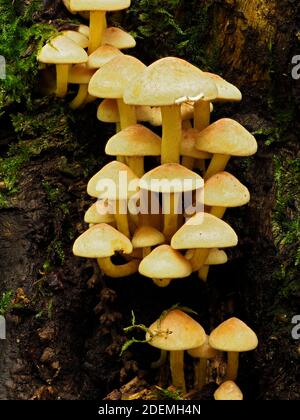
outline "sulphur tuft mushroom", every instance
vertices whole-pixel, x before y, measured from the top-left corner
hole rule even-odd
[[[182,134],[181,147],[182,165],[191,170],[195,167],[195,160],[201,160],[209,159],[213,156],[206,152],[202,152],[195,147],[199,132],[195,129],[192,128],[188,129],[184,129]]]
[[[212,331],[209,340],[209,344],[214,348],[218,350],[228,352],[228,360],[226,378],[228,380],[236,380],[238,372],[239,362],[239,353],[254,350],[258,344],[258,340],[255,332],[242,321],[234,317],[225,321]]]
[[[153,279],[155,284],[160,287],[167,287],[173,279],[176,279],[188,277],[192,272],[192,268],[190,262],[186,259],[177,251],[173,249],[168,245],[161,245],[156,248],[141,261],[139,268],[140,274]]]
[[[201,325],[184,312],[178,309],[170,310],[150,326],[147,334],[146,335],[146,339],[150,345],[159,349],[170,352],[170,364],[172,379],[172,384],[183,392],[187,391],[186,390],[184,371],[184,351],[190,349],[199,347],[205,342],[206,338],[205,332]]]
[[[80,85],[79,86],[78,92],[76,96],[69,105],[70,105],[71,109],[77,109],[84,105],[88,95],[88,85],[91,78],[95,72],[95,70],[88,69],[85,64],[79,64],[72,67],[69,72],[68,83]]]
[[[160,245],[165,242],[165,238],[163,234],[159,231],[153,227],[149,226],[140,226],[135,232],[132,239],[132,244],[134,249],[142,249],[143,255],[143,259],[150,254],[152,250],[152,247]]]
[[[231,400],[243,400],[243,394],[239,387],[235,384],[235,382],[229,380],[221,384],[214,394],[214,399],[217,400],[224,400],[222,401]]]
[[[219,265],[226,264],[228,260],[227,254],[224,250],[220,250],[216,248],[215,248],[210,251],[210,252],[206,260],[204,265],[199,269],[198,273],[198,277],[204,282],[206,282],[208,277],[209,269],[211,265]]]
[[[110,258],[115,255],[116,252],[120,252],[126,254],[131,254],[133,249],[131,242],[126,236],[119,232],[110,225],[102,223],[94,226],[85,232],[78,238],[76,240],[73,246],[73,252],[75,256],[87,258],[96,258],[100,267],[106,275],[113,278],[117,278],[129,276],[137,272],[139,261],[134,259],[127,263],[122,265],[114,265]]]
[[[107,201],[109,200],[97,200],[97,202],[92,205],[86,212],[84,218],[85,223],[94,225],[104,223],[108,224],[115,225],[115,218],[113,214],[113,206]]]
[[[110,27],[105,30],[103,37],[102,44],[112,46],[116,48],[121,50],[124,49],[130,49],[135,47],[136,46],[136,42],[132,35],[119,28],[115,27]]]

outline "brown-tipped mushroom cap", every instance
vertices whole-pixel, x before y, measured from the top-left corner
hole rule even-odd
[[[99,106],[97,112],[97,117],[100,121],[108,123],[118,123],[120,120],[119,110],[118,108],[117,101],[114,99],[104,99]]]
[[[137,125],[130,126],[116,134],[108,141],[106,146],[105,151],[107,155],[116,156],[160,156],[161,152],[161,141],[160,137],[147,128],[141,125],[137,124]]]
[[[71,10],[76,11],[88,11],[92,10],[115,11],[122,10],[127,8],[130,7],[131,0],[71,0],[70,3]]]
[[[214,330],[212,332],[209,339],[209,344],[214,348],[222,351],[231,352],[244,352],[254,350],[258,344],[258,340],[256,335],[254,331],[250,328],[242,321],[234,317],[227,320],[221,324]]]
[[[199,132],[198,130],[191,128],[189,129],[183,130],[182,136],[181,147],[181,154],[182,156],[191,157],[197,159],[207,159],[211,158],[211,154],[196,149],[195,145],[198,138]]]
[[[227,255],[225,251],[214,248],[213,250],[212,248],[205,262],[205,265],[217,265],[226,264],[228,260],[228,259]]]
[[[195,358],[199,358],[212,359],[216,357],[218,353],[218,351],[210,346],[209,343],[209,337],[210,336],[206,335],[206,339],[204,343],[200,346],[196,348],[188,350],[188,354],[192,357]]]
[[[146,339],[149,340],[149,344],[157,348],[168,351],[182,351],[200,346],[205,342],[206,336],[205,332],[201,325],[188,315],[178,309],[170,311],[163,317],[152,324],[149,328],[149,333],[146,334]]]
[[[237,236],[233,229],[224,221],[208,213],[198,213],[189,219],[175,234],[172,239],[171,244],[174,249],[209,248],[213,248],[218,247],[223,248],[236,246],[238,242]]]
[[[169,164],[165,164],[155,168],[144,175],[140,180],[140,187],[146,190],[161,193],[178,193],[192,191],[203,187],[204,183],[202,177],[183,166],[176,163],[171,163]]]
[[[105,30],[103,37],[103,44],[105,44],[110,45],[119,49],[128,49],[133,48],[136,46],[136,42],[134,38],[130,34],[119,28],[114,27],[110,27]]]
[[[236,156],[249,156],[255,154],[257,151],[257,143],[253,135],[249,132],[240,124],[232,119],[225,118],[217,121],[199,133],[199,136],[196,145],[197,149],[211,153]]]
[[[143,71],[146,66],[140,61],[134,57],[127,55],[122,55],[116,57],[99,69],[92,78],[89,85],[89,94],[101,98],[122,98],[125,89],[127,85],[131,84],[134,79]]]
[[[218,95],[216,99],[214,100],[219,101],[227,101],[238,102],[242,100],[242,95],[239,89],[235,86],[224,79],[218,75],[208,72],[204,72],[204,76],[205,75],[213,80],[217,87],[218,91]]]
[[[132,239],[132,243],[134,248],[136,249],[156,246],[164,243],[165,242],[165,238],[163,234],[158,230],[150,226],[142,226],[136,230]]]
[[[130,185],[134,189],[138,184],[138,179],[132,170],[126,165],[120,162],[114,161],[105,166],[96,174],[92,177],[88,184],[87,191],[89,195],[93,197],[111,200],[126,200],[136,193],[136,189],[132,191],[128,189]],[[126,176],[126,183],[124,186],[124,180],[120,175]]]
[[[109,224],[114,222],[115,220],[113,213],[113,209],[112,207],[107,200],[99,200],[91,206],[86,212],[84,217],[84,221],[89,224],[96,224],[105,223]]]
[[[101,67],[106,64],[117,56],[119,55],[123,55],[123,53],[118,49],[112,46],[108,45],[102,45],[90,55],[88,59],[87,66],[92,69],[97,69]]]
[[[42,48],[37,57],[38,61],[48,64],[70,64],[85,63],[88,58],[86,51],[73,41],[66,36],[60,35],[50,41]]]
[[[214,399],[217,400],[243,400],[243,394],[239,387],[232,381],[227,381],[223,383],[219,386],[219,388],[215,391],[214,395]]]
[[[61,32],[62,34],[70,39],[77,44],[82,48],[84,48],[84,49],[88,47],[89,40],[88,39],[86,36],[76,31],[70,30],[66,30]]]
[[[182,98],[195,98],[201,95],[199,99],[210,100],[214,99],[217,95],[217,89],[213,81],[207,77],[204,77],[202,72],[197,68],[189,63],[181,59],[172,57],[167,57],[157,61],[145,69],[126,89],[124,95],[124,99],[125,103],[135,105],[145,105],[154,106],[175,105],[179,99],[183,102]]]
[[[106,224],[100,224],[94,226],[81,235],[74,243],[73,250],[74,255],[86,258],[104,258],[113,256],[118,251],[128,254],[132,252],[133,248],[131,242],[126,236],[119,232],[111,226]]]
[[[85,64],[78,64],[76,65],[71,67],[68,77],[68,82],[72,84],[88,84],[91,78],[95,72],[95,70],[88,69]]]
[[[248,189],[236,178],[228,172],[220,172],[207,180],[204,187],[204,204],[208,206],[236,207],[246,205],[250,200],[250,194]]]
[[[192,272],[192,268],[190,262],[183,257],[179,252],[173,249],[168,245],[161,245],[153,250],[149,255],[142,260],[140,264],[139,269],[140,274],[150,278],[157,279],[174,279],[188,277]]]

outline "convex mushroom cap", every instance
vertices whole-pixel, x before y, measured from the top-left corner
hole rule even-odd
[[[117,11],[125,9],[129,7],[130,7],[131,0],[71,0],[70,2],[70,6],[71,10],[76,11],[84,11],[91,10],[95,11],[99,10],[108,11]]]
[[[123,55],[123,53],[118,49],[112,46],[108,45],[102,45],[91,54],[90,55],[88,59],[87,66],[92,69],[97,69],[101,67],[106,64],[117,56],[119,55]]]
[[[69,38],[63,35],[61,35],[56,37],[47,43],[41,50],[38,55],[38,61],[48,64],[71,64],[84,63],[88,60],[88,56],[85,50]]]
[[[213,248],[215,249],[211,249],[209,254],[205,262],[205,265],[220,265],[225,264],[228,262],[228,258],[226,253],[224,250],[220,250],[217,248]]]
[[[113,256],[118,251],[129,255],[133,249],[131,242],[127,237],[109,225],[105,224],[100,224],[94,226],[81,235],[74,243],[73,250],[74,255],[87,258],[104,258]]]
[[[95,72],[95,70],[88,69],[85,64],[78,64],[73,66],[72,66],[70,70],[69,71],[68,78],[68,82],[72,84],[88,84],[91,78]]]
[[[108,223],[106,224],[114,223],[115,219],[114,220],[113,209],[108,200],[99,200],[91,206],[86,212],[84,217],[84,221],[89,224],[93,224]]]
[[[114,27],[110,27],[105,30],[103,37],[103,44],[110,45],[116,48],[121,49],[128,49],[133,48],[136,46],[136,42],[132,35],[119,28]]]
[[[172,57],[166,57],[155,62],[145,69],[126,89],[124,95],[124,102],[128,104],[137,105],[162,106],[174,105],[174,104],[187,101],[190,98],[196,98],[208,100],[214,99],[218,94],[216,86],[212,80],[207,77],[204,77],[202,72],[197,68],[189,63],[181,59]]]
[[[221,324],[214,330],[212,332],[209,339],[209,344],[214,348],[222,351],[231,352],[244,352],[254,350],[258,344],[258,340],[256,335],[252,329],[248,327],[245,323],[237,318],[233,317],[225,321]]]
[[[225,381],[225,382],[221,384],[219,388],[215,391],[214,395],[214,399],[217,400],[243,400],[243,394],[238,386],[232,381]]]
[[[181,155],[197,159],[207,159],[211,158],[211,154],[199,150],[195,147],[197,139],[198,139],[199,131],[195,129],[191,128],[183,130],[182,134],[181,149]]]
[[[257,152],[257,143],[253,135],[249,132],[240,124],[232,119],[224,118],[215,122],[199,133],[198,139],[195,147],[200,150],[215,154],[238,156],[251,156]]]
[[[161,245],[154,249],[148,256],[144,258],[140,264],[139,269],[140,274],[155,279],[174,279],[188,277],[192,272],[192,268],[190,262],[183,257],[179,252],[173,249],[168,245]]]
[[[200,346],[205,342],[206,336],[205,332],[201,325],[188,315],[178,309],[170,311],[160,319],[155,322],[149,327],[149,331],[146,335],[146,338],[153,347],[168,351],[182,351]]]
[[[163,234],[158,230],[153,227],[149,226],[141,226],[136,230],[132,239],[132,244],[135,249],[152,247],[155,246],[162,244],[165,242],[165,238]]]
[[[248,189],[236,178],[228,172],[220,172],[208,179],[205,184],[204,189],[204,204],[208,206],[236,207],[246,205],[250,200],[250,194]]]
[[[61,32],[62,34],[70,39],[77,44],[82,48],[84,48],[84,49],[88,47],[89,40],[88,39],[85,35],[77,31],[70,30],[66,30]]]
[[[242,95],[240,91],[237,87],[232,84],[228,82],[220,76],[209,72],[203,72],[204,75],[212,79],[216,85],[218,91],[218,95],[215,101],[227,101],[238,102],[242,100]]]

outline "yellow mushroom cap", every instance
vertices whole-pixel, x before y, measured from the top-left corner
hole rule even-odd
[[[233,229],[224,221],[208,213],[198,213],[192,217],[175,233],[171,241],[171,246],[175,249],[213,248],[218,247],[223,248],[236,246],[238,242],[237,236]]]
[[[83,35],[84,35],[88,38],[89,38],[90,32],[89,26],[80,24],[77,29],[77,31]]]
[[[212,332],[209,339],[209,344],[214,348],[222,351],[231,352],[244,352],[254,350],[258,344],[258,340],[256,335],[254,331],[250,328],[242,321],[237,318],[233,317],[225,321],[221,324],[214,330]]]
[[[62,0],[64,5],[65,5],[65,6],[70,13],[74,14],[77,12],[74,12],[71,8],[70,4],[70,0]]]
[[[91,206],[86,212],[84,217],[84,221],[89,224],[96,224],[105,223],[109,224],[114,222],[115,220],[113,213],[113,208],[107,200],[99,200]]]
[[[206,338],[205,332],[201,325],[188,315],[178,309],[170,311],[163,317],[155,322],[149,327],[149,331],[146,335],[146,339],[149,340],[149,344],[162,350],[171,351],[182,351],[201,346],[204,342]],[[152,340],[150,333],[153,335]]]
[[[78,238],[76,240],[73,247],[73,253],[77,256],[87,258],[104,258],[113,256],[118,251],[129,254],[134,250],[129,239],[124,235],[111,226],[103,223],[103,224],[96,225],[85,232]]]
[[[132,239],[133,248],[137,249],[140,248],[152,247],[158,245],[162,244],[165,242],[165,238],[163,234],[158,230],[153,227],[149,226],[142,226],[136,230]]]
[[[197,174],[177,163],[168,163],[155,168],[144,175],[140,180],[140,187],[146,190],[159,193],[181,193],[195,190],[203,187],[204,183],[203,179]]]
[[[123,53],[118,49],[112,46],[108,45],[102,45],[91,54],[88,59],[87,66],[90,68],[97,69],[101,67],[106,64],[117,56],[119,55],[123,55]]]
[[[37,59],[41,62],[48,64],[70,64],[85,63],[88,58],[86,51],[68,37],[61,35],[53,39],[42,48],[39,53]]]
[[[255,154],[257,151],[257,143],[253,135],[249,132],[240,124],[232,119],[225,118],[217,121],[199,133],[199,136],[196,144],[196,148],[203,151],[220,154],[236,156],[249,156]]]
[[[205,75],[213,80],[217,87],[218,91],[218,95],[216,99],[218,101],[227,101],[238,102],[242,100],[242,95],[239,89],[235,86],[224,79],[218,75],[208,72],[204,72],[204,76]]]
[[[208,206],[235,207],[242,206],[246,204],[250,201],[250,194],[248,189],[234,176],[227,172],[220,172],[208,179],[205,184],[204,189],[204,204]]]
[[[227,263],[228,259],[227,255],[225,251],[214,248],[213,250],[212,248],[205,262],[205,265],[219,265]]]
[[[99,10],[108,11],[116,11],[125,9],[129,7],[130,7],[131,0],[70,0],[70,6],[71,10],[76,11],[95,11]]]
[[[116,57],[100,68],[91,79],[89,86],[89,94],[97,97],[110,98],[122,98],[125,89],[127,85],[131,84],[134,79],[143,71],[146,66],[140,61],[134,57],[127,55],[121,55]]]
[[[96,174],[92,177],[88,184],[87,189],[88,194],[93,197],[111,200],[126,200],[132,196],[137,192],[138,178],[128,166],[120,162],[114,161],[105,166]]]
[[[91,78],[95,72],[95,70],[88,69],[85,64],[79,64],[72,66],[69,72],[68,78],[68,82],[72,84],[88,84]]]
[[[217,400],[243,400],[243,395],[239,387],[232,381],[227,381],[223,383],[219,386],[219,388],[215,391],[214,395],[214,399]]]
[[[211,158],[211,154],[198,150],[195,146],[199,133],[199,131],[195,129],[191,128],[190,129],[186,129],[182,131],[181,152],[180,154],[183,156],[190,157],[197,159],[207,159]]]
[[[118,156],[137,156],[141,157],[146,156],[160,156],[161,152],[161,140],[159,136],[154,133],[149,129],[141,125],[137,124],[137,125],[130,126],[116,134],[108,141],[106,146],[105,151],[107,155]]]
[[[216,357],[218,353],[218,351],[210,346],[209,343],[209,337],[210,336],[206,335],[206,339],[204,343],[200,346],[196,348],[188,350],[188,354],[192,357],[195,358],[199,358],[212,359]]]
[[[82,48],[84,48],[84,49],[88,47],[89,40],[88,39],[86,36],[76,31],[68,30],[66,30],[61,32],[62,34],[70,39],[77,44]]]
[[[174,105],[180,99],[184,97],[197,97],[201,94],[203,100],[213,100],[217,95],[217,89],[213,81],[207,77],[204,77],[202,72],[197,68],[189,63],[181,59],[172,57],[168,57],[159,60],[149,66],[137,77],[132,82],[127,88],[124,93],[124,99],[125,103],[135,105],[163,106],[168,105]]]
[[[113,46],[119,49],[126,49],[133,48],[136,46],[136,42],[132,35],[119,28],[115,27],[110,27],[105,30],[102,43],[105,44]]]
[[[100,121],[108,123],[118,123],[120,120],[119,111],[117,103],[117,101],[113,99],[104,99],[100,104],[98,107],[97,113],[97,117]]]

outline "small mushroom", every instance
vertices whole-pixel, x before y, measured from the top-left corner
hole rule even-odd
[[[184,373],[184,351],[190,349],[199,347],[205,342],[206,336],[205,332],[201,325],[188,315],[180,310],[176,309],[168,312],[150,326],[146,338],[151,346],[170,352],[170,364],[172,379],[172,384],[183,392],[186,392],[185,378]]]
[[[116,57],[120,55],[124,55],[120,50],[112,46],[106,45],[102,45],[91,54],[88,59],[87,66],[88,68],[93,69],[98,69],[100,68]]]
[[[198,213],[192,217],[176,232],[171,241],[171,246],[175,249],[194,249],[195,251],[191,261],[193,267],[193,271],[198,271],[205,263],[211,249],[216,247],[221,248],[236,246],[238,242],[237,236],[233,229],[226,223],[213,215],[206,213]]]
[[[199,151],[195,147],[199,132],[195,129],[192,128],[188,129],[184,129],[182,134],[181,149],[180,155],[183,156],[182,161],[182,165],[191,170],[195,167],[195,160],[199,159],[203,160],[205,159],[209,159],[213,156],[206,152]]]
[[[222,219],[227,208],[239,207],[247,204],[250,200],[250,194],[248,189],[236,178],[228,172],[220,172],[208,179],[205,184],[204,189],[204,204],[211,207],[210,213],[221,219]]]
[[[180,208],[180,202],[183,194],[201,189],[203,186],[203,180],[199,175],[176,163],[170,163],[159,166],[145,174],[140,180],[140,188],[155,193],[162,193],[163,197],[164,228],[163,232],[167,240],[169,241],[178,228],[178,216],[181,212]]]
[[[254,350],[258,344],[258,340],[255,332],[242,321],[234,317],[225,321],[212,331],[209,340],[209,344],[214,348],[218,350],[228,352],[228,359],[226,379],[235,381],[238,373],[239,359],[239,352],[244,352]]]
[[[143,259],[150,254],[152,250],[152,247],[160,245],[165,242],[165,237],[161,232],[154,228],[150,226],[140,226],[135,232],[132,239],[132,244],[134,249],[142,249],[143,255]]]
[[[53,39],[42,48],[37,57],[38,61],[47,64],[56,64],[56,95],[59,97],[64,97],[67,93],[70,64],[78,64],[87,62],[88,57],[86,51],[66,36],[60,35]]]
[[[95,175],[91,179],[88,184],[87,191],[90,196],[107,200],[115,204],[115,218],[118,230],[126,236],[130,238],[130,233],[128,217],[128,200],[136,191],[138,183],[138,179],[129,167],[120,162],[114,161],[105,166]]]
[[[206,335],[206,339],[204,343],[199,347],[192,349],[188,350],[188,353],[190,356],[199,360],[195,368],[195,374],[194,383],[195,389],[201,390],[206,383],[207,367],[207,361],[213,359],[218,355],[218,351],[210,346],[208,341],[210,337]]]
[[[79,85],[77,96],[69,103],[70,108],[74,110],[79,108],[84,105],[88,95],[88,85],[91,78],[95,72],[95,70],[88,69],[85,64],[79,64],[72,67],[69,72],[68,83],[75,84]]]
[[[168,245],[160,245],[142,260],[139,267],[140,274],[153,279],[155,284],[160,287],[167,287],[173,279],[176,279],[188,277],[192,272],[192,268],[190,262],[186,259],[177,251],[173,249]]]
[[[116,133],[117,133],[121,130],[120,123],[120,119],[118,105],[116,100],[114,99],[104,99],[100,104],[98,107],[97,112],[97,119],[102,122],[108,123],[112,123],[116,125]]]
[[[206,260],[204,265],[199,269],[198,273],[198,277],[204,282],[208,281],[207,280],[208,275],[209,271],[209,267],[212,265],[219,265],[226,264],[228,260],[227,253],[226,255],[225,251],[215,248],[210,251],[210,252]]]
[[[113,206],[107,201],[109,200],[97,200],[97,202],[92,205],[86,212],[84,218],[85,223],[96,225],[95,224],[107,223],[105,224],[115,225],[115,218],[113,214]]]
[[[122,265],[116,265],[112,263],[111,258],[117,251],[126,254],[131,254],[133,249],[131,242],[126,236],[119,232],[111,226],[106,224],[100,224],[94,226],[85,232],[78,238],[76,240],[73,246],[73,252],[75,256],[87,258],[96,258],[100,267],[107,276],[114,278],[127,277],[137,272],[139,261],[134,259],[127,263]]]
[[[214,154],[204,178],[206,180],[217,173],[224,170],[231,156],[251,156],[257,152],[257,143],[253,135],[237,122],[231,119],[225,118],[217,121],[199,133],[198,139],[196,144],[196,148],[201,151],[205,151]]]
[[[89,46],[89,55],[93,52],[100,46],[103,41],[104,33],[107,25],[106,18],[106,12],[111,11],[117,11],[125,9],[130,6],[130,0],[70,0],[70,7],[72,11],[79,12],[90,11],[90,23]]]
[[[82,48],[85,49],[88,47],[89,40],[88,39],[86,36],[77,31],[69,30],[64,30],[66,31],[62,31],[61,34],[69,38],[70,39]]]
[[[214,394],[214,399],[217,400],[224,400],[222,401],[231,400],[243,400],[243,394],[239,387],[232,381],[225,381],[225,382],[221,384]]]
[[[181,104],[199,96],[208,100],[212,99],[216,93],[216,87],[213,81],[206,82],[210,79],[205,78],[205,85],[203,82],[203,78],[198,68],[183,60],[172,57],[168,57],[159,60],[149,66],[134,80],[127,87],[124,93],[124,99],[125,103],[133,105],[146,105],[150,106],[161,107],[163,132],[162,141],[162,154],[161,163],[179,163],[180,157],[180,146],[182,135]]]
[[[108,45],[112,46],[121,50],[124,49],[130,49],[135,47],[136,46],[136,42],[132,35],[119,28],[115,27],[110,27],[105,30],[103,37],[102,44],[104,45]]]
[[[144,174],[144,157],[149,156],[160,156],[161,152],[161,138],[149,129],[141,125],[133,125],[126,128],[115,135],[108,140],[105,150],[106,154],[112,156],[117,156],[126,157],[126,161],[128,165],[138,177],[142,177]]]

